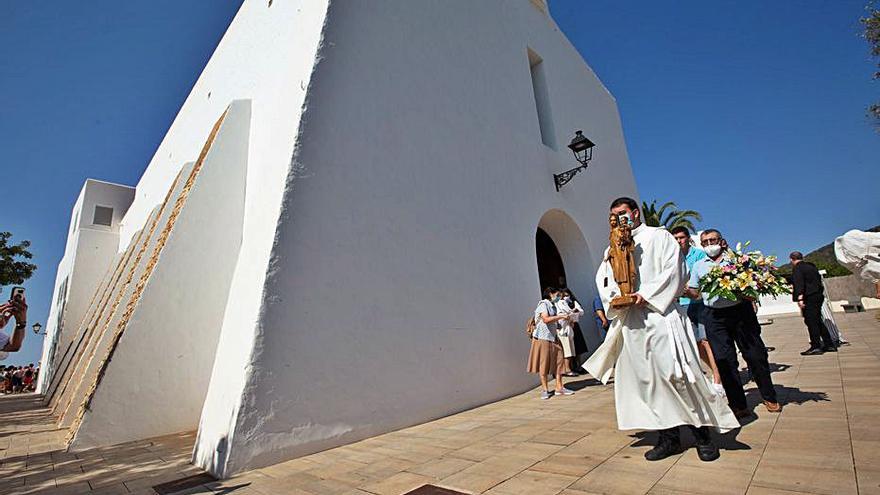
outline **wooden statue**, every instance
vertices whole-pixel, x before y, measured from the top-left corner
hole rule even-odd
[[[608,260],[611,265],[614,278],[622,294],[611,300],[611,306],[617,308],[629,306],[635,303],[636,299],[634,295],[637,290],[636,283],[637,278],[636,267],[633,256],[634,246],[631,227],[627,224],[619,221],[618,216],[612,213],[609,218],[610,230],[610,243]]]

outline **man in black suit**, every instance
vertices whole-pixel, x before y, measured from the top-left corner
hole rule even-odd
[[[802,311],[803,318],[808,328],[810,339],[810,348],[800,354],[802,355],[813,355],[837,351],[821,314],[821,308],[824,301],[824,290],[820,274],[815,265],[804,260],[801,252],[795,251],[790,254],[790,260],[793,267],[792,275],[793,279],[793,300],[797,302]]]

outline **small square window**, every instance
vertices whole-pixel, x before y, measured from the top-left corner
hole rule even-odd
[[[95,209],[93,223],[95,225],[112,226],[113,208],[101,206],[96,206]]]

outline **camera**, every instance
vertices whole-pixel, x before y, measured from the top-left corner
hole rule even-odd
[[[25,288],[23,287],[14,287],[12,290],[10,301],[19,301],[23,299],[24,298]]]

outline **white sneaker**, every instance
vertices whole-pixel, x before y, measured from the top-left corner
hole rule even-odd
[[[575,392],[571,390],[564,387],[562,389],[556,390],[556,393],[560,395],[568,396],[570,395],[574,395]]]
[[[541,392],[540,397],[541,400],[547,400],[551,398],[552,394],[548,391],[547,392],[546,390]]]

